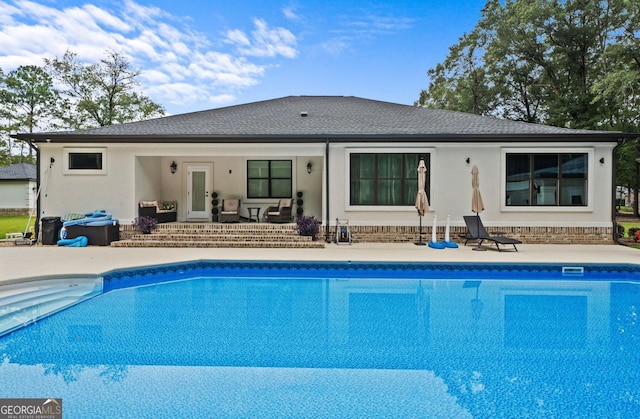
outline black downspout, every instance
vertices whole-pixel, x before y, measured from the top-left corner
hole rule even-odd
[[[41,197],[40,193],[37,193],[36,200],[36,216],[34,230],[35,235],[36,243],[39,241],[40,225],[41,203]],[[36,187],[38,192],[40,192],[42,183],[40,163],[41,159],[41,153],[39,148],[36,148],[36,176],[37,182]]]
[[[615,146],[612,152],[612,188],[613,192],[612,207],[612,213],[613,237],[614,243],[618,243],[618,232],[616,215],[617,199],[617,180],[616,182],[617,164],[618,159],[617,156],[617,152],[618,148],[625,144],[627,139],[626,137],[623,137],[621,141]]]
[[[330,237],[330,231],[329,222],[330,218],[329,211],[329,196],[330,198],[329,181],[329,138],[326,138],[325,147],[325,165],[324,163],[325,171],[325,183],[326,187],[325,206],[326,217],[325,222],[325,232],[326,236],[325,240],[328,244],[331,242]]]

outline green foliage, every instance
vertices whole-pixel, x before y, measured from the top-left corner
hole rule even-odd
[[[117,52],[106,50],[106,57],[97,63],[87,64],[80,61],[77,54],[67,51],[61,58],[45,59],[46,68],[53,77],[64,86],[63,91],[64,106],[60,111],[58,115],[68,127],[75,129],[103,126],[134,121],[164,115],[164,108],[135,90],[138,85],[137,78],[141,72],[132,69],[128,59]]]
[[[471,33],[460,38],[444,61],[428,71],[430,83],[428,90],[423,90],[416,104],[565,127],[575,128],[623,130],[629,132],[639,132],[640,105],[640,51],[638,47],[640,28],[640,3],[623,0],[608,0],[597,2],[578,0],[559,1],[555,0],[489,0],[482,11],[481,19]]]
[[[27,225],[29,222],[29,216],[0,216],[0,239],[5,239],[7,233],[12,233],[29,231],[33,230],[35,222],[35,217],[32,217],[28,229]]]
[[[45,59],[45,67],[22,66],[6,74],[0,67],[0,166],[14,163],[35,162],[35,145],[27,141],[13,140],[10,135],[19,132],[40,132],[48,130],[71,130],[129,122],[164,115],[164,108],[137,90],[139,72],[132,69],[128,60],[118,52],[106,51],[106,57],[97,63],[92,64],[82,63],[76,53],[67,51],[62,58]],[[62,90],[57,90],[56,85],[62,86]]]
[[[14,144],[8,134],[14,132],[33,132],[50,128],[53,117],[53,110],[56,106],[58,95],[51,78],[41,67],[33,66],[20,66],[0,79],[0,118],[4,123],[2,129],[5,135],[4,142],[10,155],[16,149],[19,162],[35,161],[35,147],[31,142],[21,141]],[[21,158],[28,155],[27,159]],[[15,162],[12,158],[9,162]]]
[[[489,106],[488,100],[491,95],[486,78],[486,72],[482,65],[480,53],[483,47],[483,40],[475,30],[470,34],[465,34],[456,45],[450,47],[450,52],[445,62],[428,71],[428,75],[431,81],[428,91],[422,91],[417,105],[442,109],[446,109],[479,114],[488,114]]]
[[[640,144],[637,139],[627,142],[619,148],[617,154],[616,183],[620,186],[625,186],[633,189],[636,180],[637,162],[634,160],[640,156]]]

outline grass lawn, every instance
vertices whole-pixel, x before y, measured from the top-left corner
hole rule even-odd
[[[630,208],[622,207],[619,212],[617,222],[620,226],[624,227],[624,233],[623,238],[629,238],[629,228],[640,228],[640,220],[633,218],[633,210]],[[631,247],[635,248],[640,249],[640,243],[635,243],[626,241],[626,244]]]
[[[6,239],[6,233],[14,233],[18,232],[23,233],[26,231],[34,231],[26,228],[27,224],[29,221],[29,216],[0,216],[0,239]],[[33,228],[36,218],[32,217],[30,225]]]
[[[618,224],[624,227],[625,231],[625,235],[626,237],[629,229],[630,228],[640,228],[640,222],[622,222],[618,221]]]

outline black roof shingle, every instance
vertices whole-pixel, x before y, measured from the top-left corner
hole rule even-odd
[[[164,117],[155,119],[77,131],[30,134],[17,134],[17,138],[32,138],[36,141],[122,141],[133,142],[162,141],[171,142],[190,141],[234,141],[248,139],[271,141],[275,138],[285,139],[338,138],[348,139],[383,138],[387,139],[402,138],[479,139],[517,137],[568,139],[591,137],[601,137],[609,140],[622,134],[613,132],[569,129],[507,120],[465,113],[404,105],[354,97],[330,96],[290,96],[281,98]]]
[[[36,180],[37,176],[36,169],[36,165],[28,163],[20,163],[2,167],[0,167],[0,180]]]

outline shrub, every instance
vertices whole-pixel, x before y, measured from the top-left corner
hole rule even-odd
[[[154,230],[157,226],[157,219],[153,217],[147,216],[143,216],[135,218],[133,225],[136,230],[144,234],[147,234]]]
[[[321,222],[313,216],[298,216],[296,219],[296,231],[302,236],[311,236],[313,240],[317,240],[317,234],[319,233]]]
[[[621,238],[625,237],[625,228],[623,225],[616,223],[617,232],[617,236]]]

